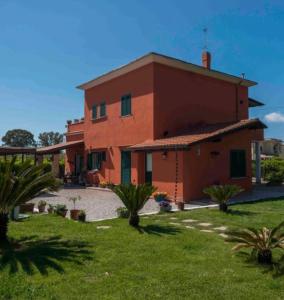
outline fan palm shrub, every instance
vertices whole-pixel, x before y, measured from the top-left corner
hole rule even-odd
[[[226,241],[239,243],[233,247],[233,250],[237,251],[243,248],[252,248],[252,254],[256,254],[258,262],[264,264],[270,264],[272,261],[272,250],[276,248],[284,249],[284,231],[282,230],[284,226],[284,222],[279,224],[279,225],[272,229],[269,229],[265,227],[259,230],[252,228],[250,228],[228,232],[228,237]]]
[[[47,189],[53,190],[57,189],[59,185],[59,181],[55,179],[51,172],[46,172],[43,165],[33,166],[28,160],[22,164],[16,166],[16,157],[10,161],[5,162],[0,164],[0,242],[7,241],[8,237],[7,238],[9,215],[14,207],[18,206],[25,203],[33,198],[43,191]]]
[[[214,185],[204,189],[203,192],[211,197],[211,199],[218,202],[219,204],[219,208],[220,210],[225,212],[228,210],[228,206],[227,202],[233,197],[242,192],[243,190],[242,188],[236,185]]]
[[[126,184],[121,184],[114,187],[113,190],[121,200],[129,212],[129,225],[136,227],[140,226],[139,225],[139,218],[138,213],[143,207],[150,197],[156,190],[156,188],[151,185],[147,184],[136,185],[130,184],[124,185]]]

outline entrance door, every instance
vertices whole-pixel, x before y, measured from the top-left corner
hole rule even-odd
[[[123,184],[127,184],[131,183],[131,152],[129,151],[121,151],[121,183]]]
[[[145,182],[151,184],[152,184],[152,153],[146,153],[145,160]]]

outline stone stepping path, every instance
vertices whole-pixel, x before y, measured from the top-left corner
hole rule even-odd
[[[221,226],[219,227],[215,227],[214,230],[221,231],[226,231],[228,228],[225,226]]]
[[[220,236],[224,238],[228,238],[228,235],[223,233],[219,233],[219,237]]]
[[[204,227],[208,227],[213,225],[210,223],[198,223],[197,225]]]
[[[111,226],[97,226],[97,229],[107,229],[111,228]]]
[[[224,232],[229,228],[226,226],[212,227],[215,225],[213,224],[208,222],[204,222],[198,223],[200,221],[193,219],[189,219],[179,220],[179,219],[175,217],[171,217],[168,219],[172,220],[176,220],[181,222],[182,223],[174,222],[169,222],[170,225],[179,226],[185,226],[186,229],[190,229],[191,230],[195,229],[205,233],[213,233],[217,234],[221,237],[225,239],[229,236]]]
[[[184,223],[192,223],[197,222],[197,220],[191,219],[185,219],[181,221]]]
[[[202,229],[199,231],[208,233],[212,233],[215,231],[208,229]]]
[[[192,229],[197,229],[193,226],[190,226],[188,225],[184,227],[187,227],[185,228]]]

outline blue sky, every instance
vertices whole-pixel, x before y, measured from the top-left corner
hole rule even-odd
[[[284,41],[283,37],[284,19],[284,1],[209,1],[171,0],[95,0],[91,1],[83,0],[74,1],[70,0],[44,1],[0,0],[0,138],[8,129],[23,128],[31,131],[37,136],[39,132],[52,130],[64,132],[66,120],[83,116],[83,93],[75,88],[75,86],[151,51],[159,52],[195,63],[200,65],[203,42],[202,28],[208,27],[208,46],[213,58],[212,68],[239,76],[244,71],[246,78],[257,81],[259,85],[250,89],[250,95],[266,103],[265,107],[251,109],[251,116],[262,118],[270,128],[266,131],[266,137],[276,137],[284,139]]]

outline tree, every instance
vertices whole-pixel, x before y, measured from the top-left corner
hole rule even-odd
[[[211,199],[216,201],[219,203],[219,207],[222,211],[226,212],[228,208],[227,202],[233,197],[242,192],[243,190],[242,188],[236,185],[214,185],[204,189],[203,192],[211,197]]]
[[[20,129],[15,129],[7,131],[4,137],[2,137],[2,142],[4,142],[5,146],[16,147],[26,147],[35,146],[35,144],[34,135],[30,132],[26,130]]]
[[[59,181],[55,179],[51,172],[46,172],[43,165],[41,164],[37,166],[31,164],[29,160],[20,165],[15,165],[16,158],[14,158],[10,161],[4,162],[0,164],[0,243],[4,243],[8,241],[8,235],[7,237],[9,216],[14,207],[15,207],[25,203],[33,198],[44,190],[56,190],[59,185]]]
[[[63,134],[61,134],[58,132],[42,132],[44,133],[40,133],[38,137],[40,142],[41,146],[45,147],[61,143],[63,142]]]
[[[139,210],[141,210],[150,197],[156,190],[156,188],[148,184],[136,185],[138,186],[131,184],[124,185],[126,184],[121,184],[114,187],[113,190],[116,193],[123,203],[128,210],[130,215],[129,216],[129,225],[136,227],[140,226],[139,225],[139,218],[138,214]]]

